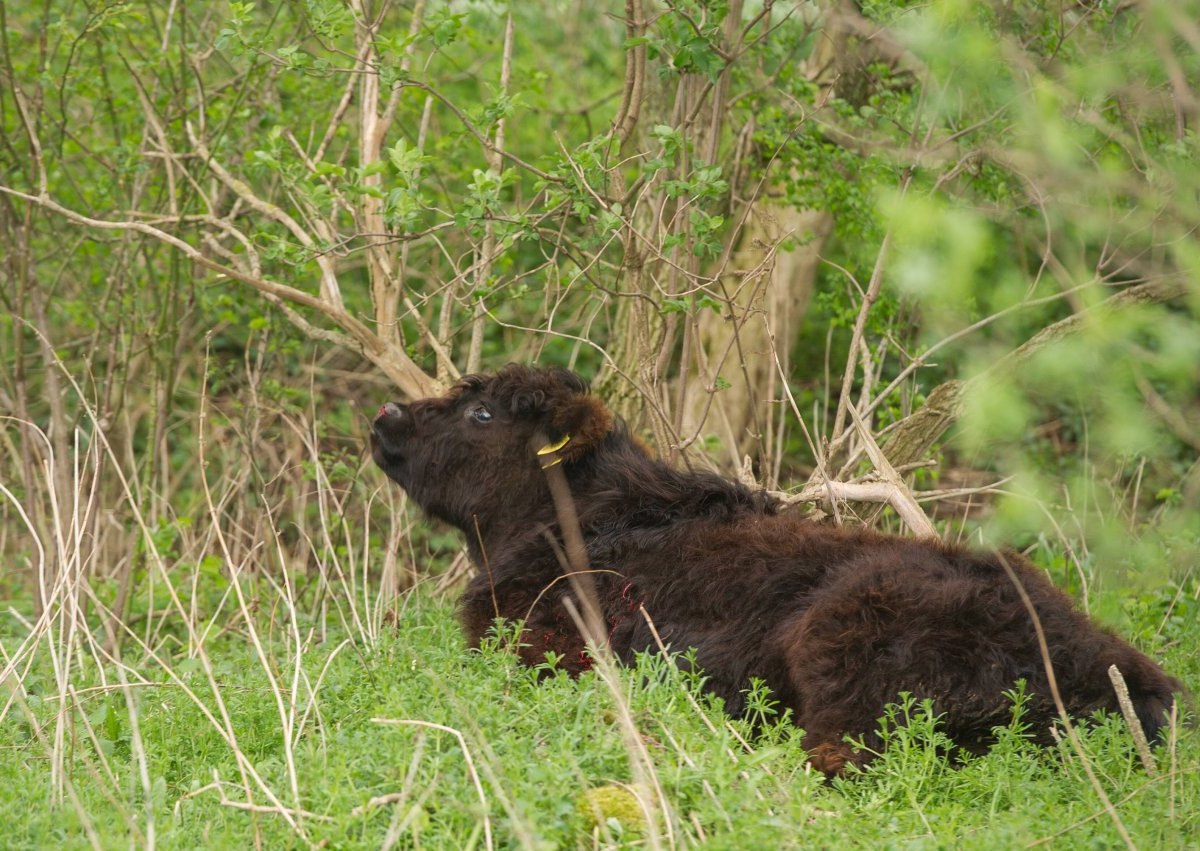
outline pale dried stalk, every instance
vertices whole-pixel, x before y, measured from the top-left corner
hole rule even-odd
[[[333,822],[334,818],[298,809],[294,810],[288,809],[281,806],[267,806],[254,804],[250,802],[235,801],[228,798],[225,793],[225,786],[236,786],[220,779],[219,775],[214,768],[212,782],[181,796],[174,805],[174,811],[177,819],[180,812],[180,805],[185,801],[210,791],[217,791],[220,805],[249,812],[268,814],[283,815],[287,821],[292,822],[299,818],[309,819],[326,822]]]
[[[550,463],[544,470],[555,508],[560,532],[564,539],[565,551],[561,553],[551,533],[548,539],[569,575],[572,589],[581,606],[577,608],[572,597],[564,597],[563,604],[586,643],[593,662],[593,668],[609,690],[615,704],[625,746],[630,758],[631,770],[638,788],[654,790],[658,809],[665,817],[668,846],[676,847],[670,808],[650,756],[619,685],[615,661],[609,644],[582,533],[572,494],[561,466],[554,464],[552,452],[547,458]],[[662,848],[654,804],[635,792],[635,798],[646,816],[647,839],[652,849]],[[544,444],[545,434],[536,435],[530,446],[535,448]]]
[[[66,795],[78,817],[90,844],[96,851],[100,851],[103,847],[98,834],[79,798],[74,786],[69,777],[64,778]],[[51,747],[35,716],[23,698],[16,696],[16,702],[30,728],[41,745],[49,751]]]
[[[889,229],[882,239],[874,267],[853,328],[838,405],[830,438],[831,442],[836,441],[842,433],[858,361],[857,352],[864,335],[866,322],[871,309],[880,295],[885,267],[893,231]],[[911,172],[907,172],[899,190],[902,198],[911,180]]]
[[[98,447],[108,456],[123,493],[130,504],[133,518],[146,544],[147,553],[168,594],[172,608],[180,617],[189,637],[189,650],[200,661],[220,717],[220,721],[209,707],[147,642],[119,619],[114,620],[148,657],[161,667],[173,683],[187,695],[231,749],[243,778],[244,787],[249,795],[252,782],[280,810],[288,823],[299,835],[304,836],[302,827],[293,820],[239,746],[232,721],[194,620],[188,616],[188,610],[179,597],[162,556],[153,542],[153,534],[138,506],[131,484],[122,469],[93,406],[87,402],[87,396],[56,355],[52,366],[60,371],[72,386],[85,414],[91,422]],[[89,584],[81,583],[83,592],[102,615],[114,616],[96,596]],[[118,659],[110,659],[114,664],[123,665]],[[12,667],[6,664],[6,672]]]
[[[242,588],[241,567],[231,551],[228,540],[219,522],[220,514],[215,506],[206,471],[207,465],[205,424],[207,419],[208,397],[207,382],[203,382],[201,389],[198,441],[200,480],[211,523],[211,528],[229,571],[230,584],[234,591],[245,628],[270,687],[282,728],[282,741],[285,765],[296,813],[300,811],[300,797],[293,736],[296,718],[296,687],[294,681],[289,693],[290,710],[286,708],[282,690],[276,677],[273,664],[261,641],[248,603]],[[288,608],[288,621],[292,626],[297,649],[295,664],[297,671],[300,665],[300,645],[296,613],[291,595],[281,594],[282,601]],[[284,561],[283,580],[288,581],[288,572]],[[205,364],[207,368],[209,353],[205,351]],[[263,576],[269,578],[269,572],[264,571]]]
[[[1151,752],[1149,744],[1144,730],[1133,706],[1127,684],[1119,668],[1115,664],[1108,667],[1108,675],[1113,685],[1121,711],[1135,745],[1136,750],[1148,776],[1155,778],[1159,773]]]
[[[593,669],[608,689],[615,704],[625,746],[630,756],[630,763],[637,790],[653,789],[658,810],[663,813],[669,847],[676,847],[672,824],[671,811],[644,740],[633,718],[632,712],[621,690],[615,662],[602,631],[598,642],[587,626],[587,619],[573,604],[572,597],[565,597],[563,604],[577,627],[588,639],[589,653],[593,653]],[[662,848],[654,802],[648,801],[643,793],[635,792],[634,796],[644,815],[647,828],[647,840],[650,847],[657,850]]]
[[[118,666],[117,673],[126,704],[129,719],[131,747],[136,762],[139,780],[141,784],[146,817],[145,844],[150,851],[154,850],[156,837],[154,813],[154,798],[149,773],[147,757],[144,743],[141,737],[138,710],[123,667]]]
[[[1177,754],[1178,716],[1178,702],[1172,702],[1170,720],[1170,732],[1168,746],[1170,757],[1170,778],[1168,819],[1174,821],[1176,814],[1175,804],[1176,800]]]

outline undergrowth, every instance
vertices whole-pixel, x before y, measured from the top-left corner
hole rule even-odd
[[[297,673],[288,643],[263,626],[267,665],[241,629],[229,629],[205,642],[207,663],[187,652],[98,664],[81,652],[66,696],[58,692],[51,653],[39,654],[3,687],[8,716],[0,728],[0,809],[7,848],[117,846],[303,848],[666,847],[702,844],[715,848],[858,847],[1022,847],[1045,840],[1055,847],[1112,847],[1120,843],[1118,820],[1138,847],[1187,847],[1200,833],[1200,741],[1186,726],[1156,751],[1157,777],[1142,770],[1121,718],[1107,717],[1079,729],[1085,753],[1114,809],[1108,813],[1070,746],[1045,750],[1028,743],[1020,713],[1023,696],[1014,690],[1014,718],[987,756],[954,756],[927,705],[904,698],[882,719],[887,751],[863,773],[829,784],[807,768],[800,735],[760,686],[752,693],[750,721],[731,722],[701,689],[702,678],[652,655],[615,674],[616,693],[595,673],[578,679],[520,667],[501,636],[477,653],[464,651],[449,601],[419,589],[406,598],[396,625],[368,645],[336,630],[302,639]],[[649,755],[665,806],[648,806],[650,822],[622,815],[597,820],[580,801],[584,791],[617,783],[638,791],[618,719],[624,702]],[[1200,645],[1193,627],[1159,647],[1170,671],[1196,683]],[[25,626],[12,614],[3,628],[6,661]],[[1158,616],[1159,611],[1138,600],[1134,616]],[[228,724],[205,715],[223,704]]]

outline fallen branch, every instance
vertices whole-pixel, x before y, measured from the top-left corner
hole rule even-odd
[[[860,502],[888,504],[915,535],[937,537],[937,532],[928,518],[920,508],[911,492],[901,484],[885,481],[845,482],[823,480],[808,484],[803,490],[794,494],[770,492],[787,506],[803,503],[818,502],[832,507],[835,502]]]
[[[937,537],[937,532],[932,523],[918,504],[909,488],[904,484],[899,475],[881,450],[867,426],[853,405],[849,405],[847,411],[859,433],[865,449],[876,471],[883,479],[885,483],[892,485],[893,489],[889,503],[917,536]]]

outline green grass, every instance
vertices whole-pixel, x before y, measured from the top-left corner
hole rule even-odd
[[[408,597],[395,628],[370,647],[273,619],[258,625],[264,656],[257,654],[246,630],[235,626],[203,643],[213,676],[182,648],[159,663],[126,650],[127,692],[111,662],[99,667],[90,653],[76,652],[64,708],[49,651],[35,653],[0,730],[0,812],[6,848],[144,847],[152,820],[156,845],[168,848],[472,848],[496,847],[589,848],[594,846],[752,848],[825,847],[1015,848],[1050,839],[1054,848],[1120,847],[1119,821],[1139,848],[1185,848],[1200,844],[1200,736],[1184,726],[1173,749],[1157,748],[1158,778],[1141,769],[1121,719],[1108,718],[1080,731],[1086,757],[1115,810],[1110,816],[1069,744],[1047,751],[1027,744],[1016,721],[989,755],[954,765],[940,754],[937,723],[911,702],[896,708],[888,726],[891,747],[863,776],[829,785],[807,770],[798,734],[789,723],[770,723],[755,737],[701,694],[695,679],[653,657],[615,675],[616,692],[599,676],[539,678],[497,645],[474,654],[463,650],[450,602],[420,592]],[[613,819],[596,827],[579,797],[590,788],[639,780],[621,722],[625,705],[654,769],[638,786],[653,803],[655,781],[667,806],[654,814],[655,831]],[[1190,592],[1172,631],[1159,631],[1157,647],[1170,669],[1193,685],[1200,681],[1200,638]],[[1126,608],[1152,633],[1164,610],[1143,601]],[[0,639],[9,657],[26,630],[13,618]],[[217,694],[227,710],[234,741],[222,736]],[[54,755],[60,755],[69,786],[55,781]],[[758,711],[771,719],[769,696],[757,695]],[[9,678],[2,695],[13,696],[16,677]],[[293,731],[286,748],[283,717]],[[61,743],[53,739],[61,716]]]

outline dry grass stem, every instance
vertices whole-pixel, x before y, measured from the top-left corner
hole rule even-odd
[[[1144,730],[1133,706],[1125,679],[1115,664],[1108,668],[1108,674],[1115,690],[1121,711],[1134,743],[1140,759],[1148,775],[1153,778],[1159,774]]]

